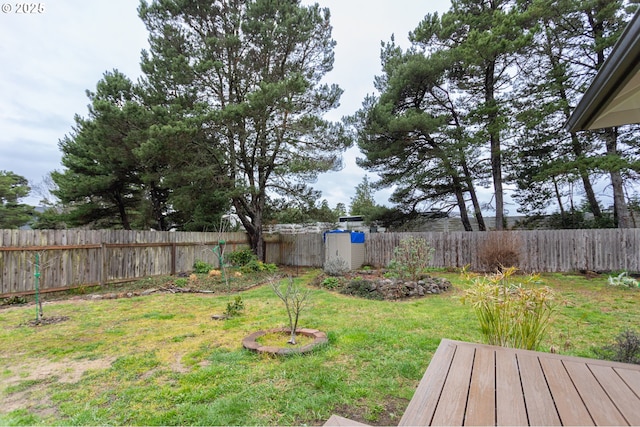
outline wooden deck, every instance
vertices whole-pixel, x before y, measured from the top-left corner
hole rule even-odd
[[[443,339],[401,420],[399,425],[640,425],[640,366],[604,361],[460,342]]]

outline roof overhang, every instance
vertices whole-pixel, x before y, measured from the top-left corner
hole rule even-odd
[[[618,41],[614,46],[609,56],[596,75],[592,83],[579,102],[565,126],[568,131],[572,132],[618,126],[633,123],[640,123],[640,8],[629,23]]]

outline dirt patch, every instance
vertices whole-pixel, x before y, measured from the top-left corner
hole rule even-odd
[[[7,370],[11,371],[11,375],[0,377],[0,386],[6,389],[6,386],[25,381],[40,381],[55,377],[57,382],[68,383],[75,383],[79,381],[84,373],[89,370],[102,369],[110,368],[116,357],[110,357],[101,359],[89,360],[65,360],[58,362],[53,362],[46,359],[32,359],[25,363],[9,366],[7,366]]]
[[[28,322],[25,323],[25,325],[36,327],[34,326],[42,326],[60,323],[66,321],[70,319],[68,316],[55,316],[53,317],[41,317],[40,319],[36,320],[32,320]]]
[[[189,368],[182,363],[183,354],[175,354],[173,363],[171,365],[172,370],[177,373],[181,373],[182,374],[190,372],[190,368]]]
[[[7,396],[3,396],[2,407],[2,412],[6,413],[21,409],[27,410],[32,414],[39,417],[44,418],[57,415],[57,411],[54,405],[43,391],[45,387],[44,383],[39,385],[31,387],[27,390],[10,394]]]
[[[0,395],[2,395],[2,412],[9,412],[20,409],[25,409],[35,415],[45,418],[56,414],[56,408],[49,399],[45,390],[50,382],[75,383],[79,381],[84,373],[90,370],[110,368],[115,359],[115,357],[92,360],[66,360],[58,362],[54,362],[44,359],[31,359],[20,364],[6,365],[5,372],[10,372],[0,377]],[[17,389],[13,392],[6,392],[12,388]]]
[[[332,412],[337,415],[362,423],[374,426],[383,426],[398,425],[400,419],[409,403],[409,400],[392,397],[388,397],[384,404],[372,408],[365,405],[347,406],[349,405],[339,405],[334,408]],[[327,420],[318,420],[313,424],[323,424]]]

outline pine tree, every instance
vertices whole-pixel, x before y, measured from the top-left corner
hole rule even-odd
[[[32,217],[34,211],[34,207],[18,202],[23,198],[28,196],[30,189],[27,179],[10,171],[0,171],[0,229],[8,229],[17,228],[27,224]]]
[[[65,215],[68,224],[72,226],[92,224],[96,227],[108,228],[118,226],[127,229],[132,229],[133,218],[140,208],[144,197],[143,183],[135,151],[145,127],[141,118],[144,114],[133,90],[133,83],[121,73],[116,70],[112,72],[106,72],[102,80],[98,82],[96,92],[86,91],[90,101],[88,118],[75,116],[76,127],[58,143],[63,154],[62,163],[65,168],[63,172],[55,171],[50,175],[58,188],[53,192],[69,210]]]
[[[206,159],[212,166],[210,180],[226,190],[234,208],[250,237],[253,250],[262,258],[262,228],[269,190],[291,197],[300,190],[299,184],[311,183],[320,172],[341,167],[339,153],[350,144],[340,125],[321,119],[324,113],[336,107],[342,91],[336,86],[320,83],[323,76],[333,68],[333,42],[328,10],[322,10],[316,5],[303,7],[298,0],[235,0],[227,1],[203,0],[187,3],[176,0],[141,2],[140,15],[150,32],[150,51],[146,53],[143,68],[149,80],[170,82],[176,94],[194,94],[197,101],[188,117],[198,123],[201,132],[196,142],[184,144],[195,158]]]

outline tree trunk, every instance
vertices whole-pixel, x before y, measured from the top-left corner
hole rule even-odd
[[[632,228],[633,225],[631,219],[624,192],[623,180],[619,168],[613,166],[610,171],[611,183],[612,183],[614,204],[614,211],[618,228]],[[616,128],[608,128],[604,130],[607,155],[616,158],[620,157],[617,151],[617,138],[618,134]]]
[[[116,202],[121,220],[122,225],[125,230],[131,230],[131,227],[124,203],[120,194],[116,193],[114,198]]]
[[[554,186],[554,190],[557,202],[559,207],[560,213],[562,218],[565,218],[565,212],[562,201],[560,192],[557,181],[554,176],[553,178],[552,176],[552,181]]]
[[[455,194],[461,217],[461,220],[465,231],[473,231],[466,208],[466,203],[464,199],[464,194],[461,187],[458,179],[454,179]]]
[[[463,157],[462,161],[462,165],[465,176],[465,181],[467,186],[467,190],[470,195],[474,211],[474,215],[477,221],[479,231],[486,231],[486,227],[477,195],[475,189],[469,168],[465,158]]]
[[[500,133],[498,121],[498,114],[496,102],[494,95],[495,89],[495,62],[490,62],[487,67],[485,73],[485,107],[489,110],[488,115],[487,127],[490,141],[490,153],[491,167],[495,199],[495,230],[504,230],[504,208],[502,178],[501,150],[500,141]]]
[[[579,172],[585,192],[585,194],[590,210],[596,218],[602,218],[602,213],[590,180],[588,172],[584,167],[578,166]],[[572,150],[577,159],[583,155],[582,148],[577,135],[571,132]],[[566,101],[566,93],[562,92],[562,93]],[[569,113],[565,114],[568,120]]]
[[[588,170],[579,164],[578,169],[582,182],[586,197],[590,210],[596,218],[602,218],[602,213],[600,207],[591,183]],[[563,112],[566,120],[570,119],[571,113],[570,104],[567,93],[566,85],[569,80],[558,80],[557,83],[559,97],[563,102]],[[551,37],[549,33],[551,30],[548,23],[545,23],[547,32],[545,32],[547,43],[546,48],[546,52],[554,70],[559,69],[560,60],[557,55],[553,52]],[[576,159],[580,159],[583,154],[583,147],[576,132],[571,132],[571,150]],[[563,205],[559,202],[561,213],[564,217]],[[554,179],[554,184],[557,194],[557,184]],[[563,76],[565,78],[566,72]]]

